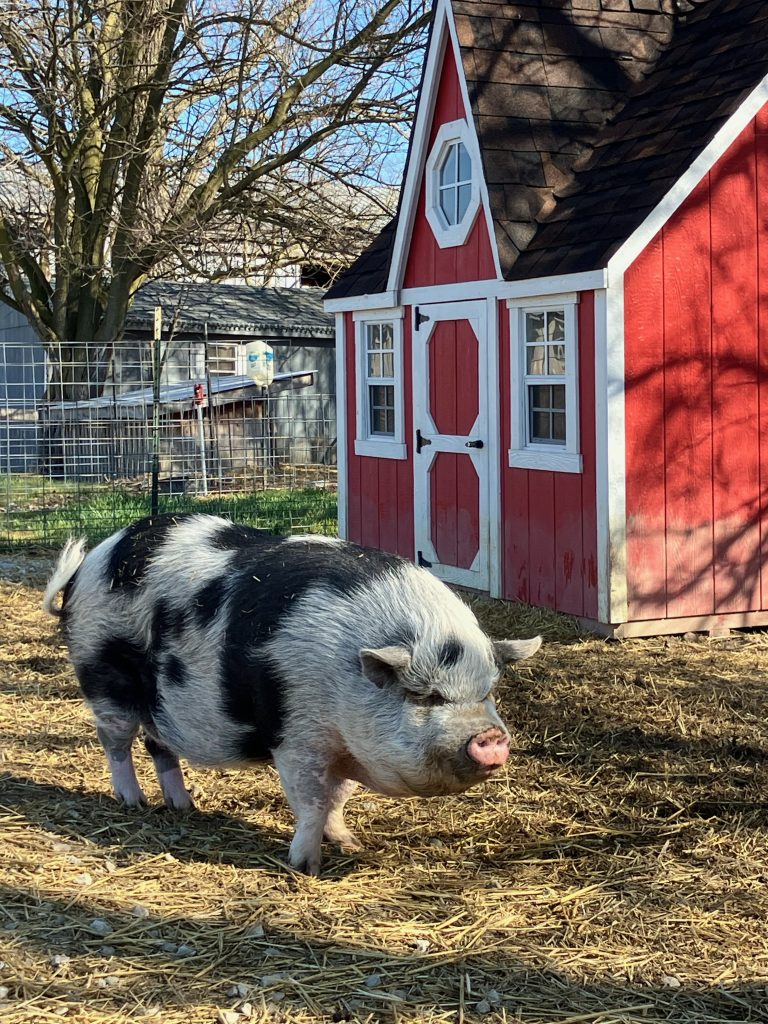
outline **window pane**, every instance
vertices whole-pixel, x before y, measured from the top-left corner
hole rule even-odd
[[[531,415],[531,440],[536,441],[547,441],[551,439],[551,415],[549,412],[537,411],[533,411]]]
[[[394,436],[394,385],[375,385],[369,387],[369,398],[370,428],[372,434]]]
[[[527,357],[527,374],[542,375],[545,373],[545,360],[544,362],[545,347],[541,345],[530,345],[526,347]]]
[[[564,413],[556,412],[552,416],[553,422],[553,438],[560,442],[565,443],[566,439],[566,421]]]
[[[565,411],[565,385],[555,385],[550,388],[552,394],[551,405],[552,408],[559,411]]]
[[[564,312],[561,311],[547,313],[547,330],[548,340],[553,341],[563,341],[565,336],[564,331]]]
[[[458,181],[469,181],[471,178],[471,161],[467,149],[460,141],[457,146],[458,154]]]
[[[390,378],[394,377],[394,354],[391,352],[385,352],[383,355],[383,364],[381,376]]]
[[[381,330],[382,348],[393,348],[393,324],[388,322],[381,324]]]
[[[441,190],[440,195],[440,208],[444,215],[449,226],[453,226],[456,222],[456,213],[455,209],[456,201],[456,190],[454,186],[450,188]]]
[[[544,324],[545,314],[526,314],[526,340],[528,343],[543,342],[544,338]]]
[[[544,409],[549,410],[551,407],[551,393],[552,389],[550,385],[534,385],[529,388],[531,407],[535,409]]]
[[[367,327],[367,345],[368,349],[381,349],[381,339],[380,324],[369,324]]]
[[[448,150],[441,166],[439,176],[441,186],[454,184],[456,181],[456,162],[457,144],[452,144]]]
[[[548,373],[555,375],[565,375],[565,346],[561,344],[556,344],[548,346],[549,354],[549,362]]]
[[[460,185],[458,189],[458,209],[457,222],[461,222],[464,217],[469,206],[471,195],[471,185]]]
[[[382,355],[377,353],[371,354],[369,352],[368,359],[368,377],[379,377],[383,376],[382,369]]]

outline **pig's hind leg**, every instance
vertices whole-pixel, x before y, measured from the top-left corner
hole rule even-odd
[[[133,742],[139,731],[139,721],[125,714],[117,713],[113,714],[102,711],[95,714],[96,719],[97,735],[105,751],[111,774],[113,789],[118,799],[131,807],[145,804],[145,798],[135,773],[131,750]]]
[[[165,803],[168,808],[176,810],[185,810],[194,808],[194,804],[190,795],[185,786],[182,770],[178,758],[166,747],[152,736],[146,735],[144,741],[146,749],[152,758]]]

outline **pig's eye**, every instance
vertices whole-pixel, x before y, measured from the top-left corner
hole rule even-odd
[[[407,693],[408,699],[421,706],[432,707],[441,706],[450,703],[447,698],[437,691],[432,691],[427,694],[421,694]]]

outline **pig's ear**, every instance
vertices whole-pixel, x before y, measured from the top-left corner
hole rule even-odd
[[[400,683],[400,675],[408,670],[411,664],[411,654],[406,648],[394,646],[377,649],[361,649],[360,654],[360,661],[363,674],[380,688]]]
[[[542,641],[541,635],[527,640],[506,640],[493,642],[494,650],[497,663],[502,667],[510,662],[526,659],[531,656],[540,648]]]

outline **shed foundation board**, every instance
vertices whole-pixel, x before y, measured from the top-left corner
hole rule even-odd
[[[629,639],[690,633],[704,633],[713,636],[726,636],[729,629],[736,629],[768,627],[768,611],[754,612],[635,621],[616,624],[602,623],[596,620],[581,618],[576,619],[582,628],[612,639]]]

